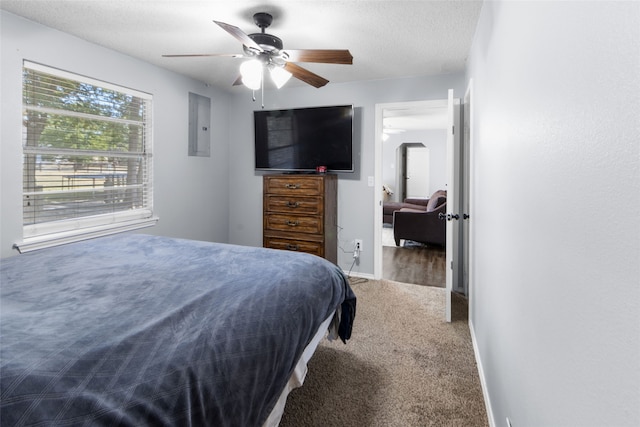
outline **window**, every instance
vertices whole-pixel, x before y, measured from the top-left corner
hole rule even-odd
[[[22,252],[48,246],[153,225],[156,221],[152,209],[151,95],[25,61],[23,68],[23,241],[15,246]]]

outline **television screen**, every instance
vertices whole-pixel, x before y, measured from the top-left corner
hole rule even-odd
[[[353,172],[352,138],[353,134],[353,105],[263,111],[254,111],[255,141],[255,170],[269,170],[289,172],[303,172],[316,171],[317,166],[325,166],[327,171],[340,172]]]

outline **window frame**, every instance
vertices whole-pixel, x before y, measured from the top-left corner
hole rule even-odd
[[[16,242],[14,246],[20,253],[77,241],[138,229],[155,225],[158,220],[153,211],[153,138],[152,130],[153,96],[147,93],[26,60],[23,60],[23,69],[46,74],[59,78],[104,89],[139,98],[145,103],[145,113],[141,122],[142,137],[140,157],[143,164],[142,182],[141,186],[143,194],[138,200],[142,201],[142,206],[105,213],[84,215],[27,224],[25,220],[26,204],[22,203],[23,237],[22,242]],[[37,155],[40,150],[46,154],[46,148],[32,146],[28,144],[26,130],[23,130],[22,143],[22,175],[19,181],[22,186],[22,199],[26,200],[27,190],[25,168],[28,155]],[[71,155],[82,156],[92,151],[85,148],[68,150]],[[26,105],[23,96],[22,109],[22,120],[26,115],[27,109],[33,110],[39,108]],[[90,117],[100,122],[109,121],[109,117],[96,114]],[[23,93],[28,84],[23,78],[22,83]],[[123,155],[132,155],[127,150]],[[113,153],[108,150],[104,153]]]

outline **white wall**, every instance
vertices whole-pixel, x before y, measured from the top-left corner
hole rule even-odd
[[[155,227],[144,229],[145,233],[223,242],[228,241],[228,103],[230,95],[207,87],[203,83],[195,81],[15,16],[0,10],[1,44],[1,89],[2,95],[0,157],[0,207],[1,213],[0,236],[0,253],[2,257],[13,255],[12,244],[22,239],[22,220],[21,177],[22,171],[21,74],[22,60],[26,59],[153,94],[154,180],[154,206],[160,220]],[[188,125],[188,91],[212,98],[212,157],[189,157],[187,153]]]
[[[640,426],[640,2],[485,2],[471,52],[468,75],[474,79],[472,218],[472,325],[495,426],[505,426],[507,416],[515,427],[538,426]]]
[[[397,193],[399,189],[399,185],[396,181],[397,176],[397,150],[400,145],[404,143],[421,143],[429,149],[429,186],[428,193],[423,196],[428,197],[434,192],[441,189],[446,189],[447,180],[446,165],[446,130],[442,129],[428,129],[430,130],[409,131],[402,133],[389,135],[389,139],[383,142],[382,160],[382,174],[383,184],[389,185],[396,193],[393,195],[400,197]]]
[[[375,103],[446,99],[448,89],[453,88],[461,97],[465,87],[463,74],[452,74],[428,78],[413,78],[327,85],[319,89],[311,87],[286,87],[277,91],[265,91],[265,109],[275,109],[330,105],[353,104],[356,110],[354,128],[356,173],[350,174],[340,174],[338,186],[338,217],[339,235],[338,264],[347,271],[352,263],[353,239],[362,239],[364,250],[361,254],[360,262],[352,271],[373,275],[374,268],[373,252],[374,236],[374,188],[367,185],[368,176],[374,177]],[[262,175],[254,171],[253,111],[261,108],[260,99],[253,103],[249,89],[233,97],[230,109],[230,169],[229,174],[230,220],[229,239],[231,243],[255,246],[262,246]]]

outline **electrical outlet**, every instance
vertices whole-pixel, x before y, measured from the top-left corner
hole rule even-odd
[[[360,253],[362,249],[362,240],[360,239],[355,239],[354,242],[353,258],[355,259],[359,259]]]

